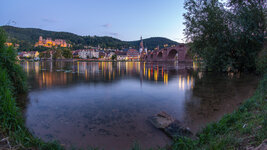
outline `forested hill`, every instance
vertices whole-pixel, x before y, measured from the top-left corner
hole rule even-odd
[[[50,31],[34,28],[21,28],[10,26],[2,26],[2,27],[6,32],[8,37],[8,41],[13,43],[17,43],[20,44],[20,50],[29,50],[33,49],[33,47],[34,43],[38,41],[39,37],[39,36],[43,36],[43,38],[47,38],[49,37],[53,39],[64,39],[69,43],[73,45],[73,49],[77,49],[82,48],[85,46],[93,46],[95,47],[99,45],[100,47],[105,48],[119,48],[119,49],[131,47],[136,48],[140,47],[139,46],[140,40],[136,41],[122,41],[118,39],[111,37],[105,36],[101,37],[97,36],[80,36],[72,33],[66,32],[58,32]],[[144,45],[149,49],[153,49],[159,45],[161,48],[165,44],[172,45],[176,45],[180,43],[178,43],[170,40],[166,38],[157,37],[153,38],[144,39]]]
[[[166,38],[160,37],[150,37],[152,38],[148,38],[143,40],[144,44],[145,47],[151,50],[152,50],[157,47],[160,46],[158,47],[163,48],[165,44],[166,45],[167,44],[169,46],[176,45],[180,44],[176,42]],[[137,48],[135,47],[139,47],[140,41],[140,40],[136,41],[132,41],[128,42],[130,46]]]

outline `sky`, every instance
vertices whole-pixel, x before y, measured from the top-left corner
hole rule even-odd
[[[183,31],[184,27],[183,22],[184,22],[183,15],[185,11],[183,7],[184,0],[1,0],[0,17],[0,25],[9,25],[26,28],[40,28],[46,30],[71,32],[80,35],[84,35],[111,36],[126,41],[139,40],[142,35],[143,38],[156,37],[165,37],[178,42],[185,42]]]

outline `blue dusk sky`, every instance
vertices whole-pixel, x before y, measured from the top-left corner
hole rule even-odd
[[[183,7],[184,0],[1,0],[0,18],[0,25],[9,25],[26,28],[26,27],[35,28],[40,28],[46,30],[71,32],[80,35],[84,35],[111,36],[126,41],[139,40],[142,35],[143,38],[156,37],[165,37],[175,41],[184,42],[183,28],[184,29],[183,21],[184,23],[183,14],[185,11]]]

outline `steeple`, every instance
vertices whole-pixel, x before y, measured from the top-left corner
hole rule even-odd
[[[144,46],[142,36],[141,36],[140,40],[141,38],[140,43],[140,47],[139,51],[141,54],[144,50]]]

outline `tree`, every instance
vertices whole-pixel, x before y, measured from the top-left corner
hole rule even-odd
[[[235,49],[234,53],[236,57],[236,61],[240,64],[237,66],[241,70],[254,70],[256,65],[255,64],[257,57],[258,53],[263,49],[264,41],[264,31],[266,31],[266,0],[229,0],[228,7],[230,8],[231,18],[231,25],[229,25],[230,30],[234,37],[234,41],[232,41],[234,49]]]
[[[191,52],[197,56],[203,58],[205,65],[209,68],[216,71],[236,71],[255,70],[255,59],[259,51],[262,47],[264,38],[264,31],[266,27],[264,7],[263,2],[265,0],[250,0],[246,1],[234,0],[230,0],[227,5],[222,3],[218,0],[186,0],[184,8],[188,11],[184,15],[186,28],[184,30],[187,40],[191,42]]]
[[[62,59],[62,50],[58,49],[54,49],[53,52],[53,59]]]
[[[44,51],[46,52],[41,52],[39,55],[40,59],[41,58],[47,59],[51,57],[50,51]]]
[[[6,35],[3,29],[0,26],[0,69],[6,71],[11,81],[11,82],[15,89],[18,93],[27,91],[26,77],[21,67],[17,61],[17,53],[13,48],[12,46],[8,47],[6,47],[4,43],[6,42]]]
[[[113,54],[115,55],[112,55],[111,59],[114,60],[118,59],[117,58],[117,55]]]
[[[50,48],[47,47],[39,46],[38,47],[34,47],[33,50],[36,51],[41,52],[46,51]]]
[[[67,48],[63,48],[62,51],[62,56],[65,58],[70,58],[68,59],[73,58],[73,56],[71,50]]]

